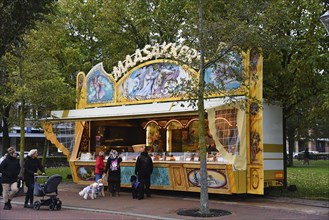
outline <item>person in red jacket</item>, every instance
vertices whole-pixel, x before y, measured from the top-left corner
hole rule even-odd
[[[100,150],[99,155],[96,159],[95,176],[95,180],[97,183],[99,179],[101,179],[104,172],[105,165],[104,164],[104,153],[105,152],[101,151]]]

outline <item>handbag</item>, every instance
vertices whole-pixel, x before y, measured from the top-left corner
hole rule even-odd
[[[107,182],[108,177],[106,173],[103,173],[102,178],[103,183]]]
[[[34,184],[34,189],[33,194],[36,196],[44,196],[45,194],[44,189],[44,185],[42,184],[38,184],[36,181]]]
[[[23,180],[20,178],[18,178],[17,181],[17,188],[22,188],[23,186]]]

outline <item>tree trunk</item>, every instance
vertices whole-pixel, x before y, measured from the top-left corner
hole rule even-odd
[[[295,141],[294,133],[290,132],[288,132],[288,143],[289,147],[288,145],[289,155],[288,166],[291,167],[293,166],[293,153]]]
[[[24,175],[24,158],[25,140],[25,113],[24,115],[25,109],[25,103],[26,102],[22,101],[22,105],[20,109],[20,156],[19,161],[21,169],[20,170],[19,177],[23,177]],[[22,186],[17,193],[17,196],[23,196],[24,194],[24,181]]]
[[[45,166],[46,164],[46,159],[48,146],[48,142],[46,138],[45,138],[43,150],[43,154],[42,163],[43,167],[47,167]]]
[[[283,126],[282,124],[283,128],[283,154],[284,158],[283,156],[284,168],[284,175],[283,186],[286,187],[287,187],[287,157],[286,148],[287,150],[286,145],[286,120],[284,108],[283,106],[283,112],[282,116]]]
[[[3,125],[2,129],[3,135],[3,149],[2,147],[3,152],[0,152],[2,156],[10,146],[9,128],[9,126],[8,119],[10,114],[10,110],[11,106],[7,106],[4,108],[3,117]]]
[[[19,175],[22,176],[23,176],[24,158],[25,140],[25,106],[25,102],[26,101],[22,100],[20,111],[20,162],[21,170]]]
[[[200,76],[199,83],[198,104],[199,126],[199,136],[200,156],[199,154],[200,162],[200,178],[201,176],[200,185],[200,212],[203,216],[210,213],[209,208],[208,201],[209,203],[208,192],[207,169],[206,151],[205,140],[205,121],[204,98],[204,58],[203,35],[203,14],[202,9],[201,0],[197,0],[199,17],[199,29],[200,51]]]

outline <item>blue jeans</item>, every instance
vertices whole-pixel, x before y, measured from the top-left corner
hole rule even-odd
[[[102,174],[95,174],[95,181],[98,182],[98,180],[102,178]]]

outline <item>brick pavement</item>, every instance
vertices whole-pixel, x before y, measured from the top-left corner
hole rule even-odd
[[[199,218],[182,216],[176,214],[178,210],[185,209],[198,208],[200,205],[199,198],[178,193],[169,193],[153,194],[151,198],[147,198],[143,200],[133,200],[128,191],[122,192],[119,197],[109,197],[108,194],[104,197],[99,197],[94,200],[84,200],[77,194],[84,186],[74,184],[62,183],[59,187],[59,197],[63,204],[62,210],[58,211],[50,211],[43,205],[40,210],[27,209],[23,208],[24,196],[13,198],[13,209],[8,211],[2,209],[4,203],[0,203],[0,220],[23,219],[101,219],[162,219],[166,220],[173,219],[197,219]],[[221,217],[213,217],[208,219],[293,219],[328,219],[329,208],[328,202],[301,200],[295,200],[284,198],[277,199],[273,198],[270,199],[261,197],[242,197],[237,199],[234,197],[226,197],[222,199],[218,196],[220,198],[211,198],[208,206],[212,209],[220,209],[228,211],[233,214]],[[41,199],[36,196],[35,200]]]

